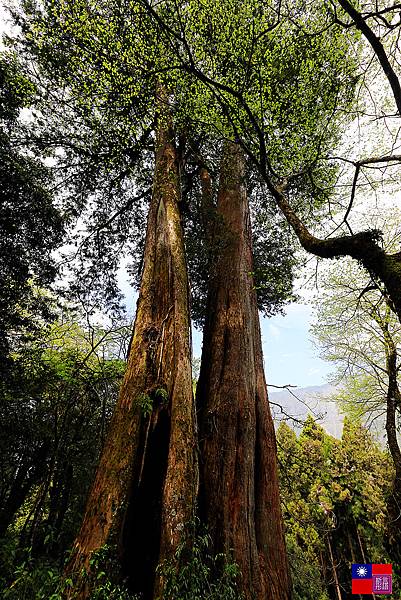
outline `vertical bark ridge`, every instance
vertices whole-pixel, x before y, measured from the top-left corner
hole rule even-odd
[[[244,184],[245,162],[242,150],[234,144],[226,143],[223,153],[214,232],[215,260],[212,265],[200,376],[197,391],[197,400],[200,418],[201,472],[200,510],[214,539],[216,552],[224,552],[238,564],[242,574],[241,588],[247,600],[285,600],[290,598],[290,586],[279,499],[275,437],[268,401],[263,364],[258,312],[252,276],[253,265],[248,201]]]
[[[106,544],[117,547],[119,561],[133,591],[143,594],[144,600],[155,598],[161,594],[163,583],[155,571],[157,564],[167,559],[172,559],[181,540],[186,523],[193,518],[197,486],[197,469],[195,457],[195,440],[196,430],[191,371],[190,326],[188,308],[188,283],[179,206],[180,194],[178,165],[167,93],[159,86],[157,93],[157,129],[154,184],[147,225],[143,272],[126,372],[87,503],[82,526],[75,542],[73,555],[66,572],[76,575],[75,597],[85,599],[90,593],[90,585],[82,584],[79,574],[83,567],[88,568],[91,554]]]

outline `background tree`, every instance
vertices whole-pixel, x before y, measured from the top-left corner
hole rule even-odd
[[[295,569],[302,555],[309,566],[309,570],[301,569],[301,577],[294,579],[295,597],[306,598],[318,597],[325,598],[325,594],[334,599],[347,598],[350,592],[350,564],[357,562],[375,562],[375,557],[391,562],[391,554],[387,555],[385,547],[386,530],[390,518],[387,511],[386,496],[391,490],[393,473],[389,459],[376,445],[365,428],[346,419],[341,442],[326,434],[323,429],[309,416],[298,439],[293,431],[284,423],[280,424],[277,435],[283,508],[291,569]],[[310,570],[320,574],[321,588],[316,582],[316,590],[311,592],[303,578]]]
[[[366,279],[364,272],[352,264],[348,264],[340,271],[329,270],[324,279],[325,294],[317,300],[317,321],[313,328],[314,333],[322,349],[322,355],[327,360],[333,361],[337,367],[335,382],[341,386],[334,398],[346,413],[354,417],[362,417],[368,424],[374,424],[380,438],[386,437],[395,469],[395,476],[392,495],[389,499],[389,510],[394,518],[389,533],[394,553],[397,546],[395,539],[398,535],[393,531],[397,524],[396,516],[400,505],[400,449],[398,439],[400,407],[398,350],[400,333],[399,321],[391,310],[387,298],[373,282]],[[336,291],[336,299],[328,293],[328,289]]]
[[[19,352],[13,353],[12,377],[3,380],[0,388],[1,426],[1,509],[0,516],[2,557],[9,555],[2,566],[1,577],[5,588],[15,580],[15,568],[27,549],[31,548],[32,568],[36,562],[53,561],[55,556],[59,559],[71,543],[83,509],[89,482],[101,448],[105,432],[126,363],[118,354],[117,349],[123,340],[125,327],[115,330],[86,330],[77,324],[77,315],[64,311],[59,320],[42,327]]]
[[[319,290],[314,298],[315,320],[312,331],[323,358],[334,365],[333,382],[341,386],[338,399],[346,412],[358,418],[363,417],[369,425],[386,412],[386,398],[390,375],[386,361],[386,352],[389,341],[387,335],[391,337],[391,343],[398,347],[400,332],[400,325],[393,313],[389,313],[385,297],[361,268],[349,261],[341,260],[341,269],[337,263],[319,273]]]
[[[54,279],[56,271],[52,251],[61,244],[63,233],[63,218],[51,192],[51,175],[40,158],[30,156],[24,147],[15,144],[16,130],[22,127],[18,119],[21,110],[32,105],[35,99],[35,86],[23,73],[14,55],[2,53],[0,57],[0,252],[1,256],[0,271],[0,372],[5,377],[9,352],[34,325],[42,317],[48,316],[48,308],[43,296],[35,292],[35,286],[46,285]],[[35,318],[27,319],[27,312]]]

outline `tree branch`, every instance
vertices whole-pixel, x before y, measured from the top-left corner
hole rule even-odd
[[[398,78],[389,60],[385,50],[379,38],[365,21],[361,13],[355,9],[353,5],[347,0],[338,0],[338,2],[343,9],[352,19],[356,26],[364,35],[375,53],[386,76],[390,84],[396,104],[399,115],[401,116],[401,86]]]

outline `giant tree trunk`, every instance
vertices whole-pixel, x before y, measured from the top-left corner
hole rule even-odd
[[[248,202],[244,183],[245,163],[241,148],[231,143],[225,146],[221,168],[214,242],[217,253],[211,273],[200,377],[197,390],[197,400],[200,413],[201,481],[200,500],[201,513],[209,528],[217,552],[224,552],[237,563],[242,573],[241,588],[247,600],[287,600],[291,595],[279,497],[275,435],[268,402],[263,363],[258,312],[252,276],[252,249]]]
[[[91,554],[106,544],[114,548],[132,590],[143,595],[144,600],[158,597],[162,586],[159,575],[154,575],[157,564],[165,559],[172,559],[182,538],[185,524],[192,519],[197,488],[197,471],[195,457],[195,414],[192,389],[190,354],[190,326],[188,310],[188,285],[179,207],[179,176],[173,132],[167,104],[167,94],[158,89],[158,118],[154,186],[148,219],[142,279],[133,334],[130,347],[127,369],[95,478],[88,500],[81,529],[75,541],[73,557],[66,571],[78,577],[82,567],[88,568]],[[79,598],[87,598],[91,587],[78,582]]]

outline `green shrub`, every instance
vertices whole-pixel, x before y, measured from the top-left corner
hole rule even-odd
[[[176,561],[163,563],[158,569],[165,582],[163,600],[242,600],[243,597],[238,590],[238,581],[240,574],[238,566],[232,562],[223,554],[213,555],[210,550],[211,544],[211,537],[206,533],[194,537],[192,543],[182,543],[176,554]],[[180,568],[175,567],[179,564]]]
[[[1,597],[4,600],[61,600],[61,586],[60,573],[56,566],[48,561],[42,561],[35,563],[27,553],[26,558],[15,568],[13,580],[4,587]]]
[[[201,535],[195,534],[192,525],[189,529],[190,535],[177,551],[174,561],[166,562],[157,568],[165,583],[163,600],[243,600],[237,585],[240,574],[238,567],[223,554],[214,555],[211,551],[211,537],[205,533]],[[74,584],[72,579],[62,577],[62,569],[59,565],[45,558],[33,559],[29,547],[16,552],[16,548],[9,542],[1,541],[0,546],[0,556],[8,560],[7,569],[3,570],[0,577],[3,590],[1,600],[63,600],[63,591]],[[92,590],[90,600],[141,600],[138,596],[131,595],[124,582],[121,582],[121,572],[114,547],[104,546],[91,556],[90,571],[87,576]]]
[[[74,583],[71,578],[62,578],[62,571],[55,564],[43,559],[33,560],[30,553],[30,549],[24,549],[25,558],[14,568],[13,580],[5,585],[1,596],[1,600],[64,600],[63,591]],[[91,562],[91,572],[89,576],[94,582],[90,600],[139,600],[136,596],[131,596],[123,584],[116,583],[115,578],[116,574],[115,561],[112,557],[111,549],[107,545],[93,555]]]

